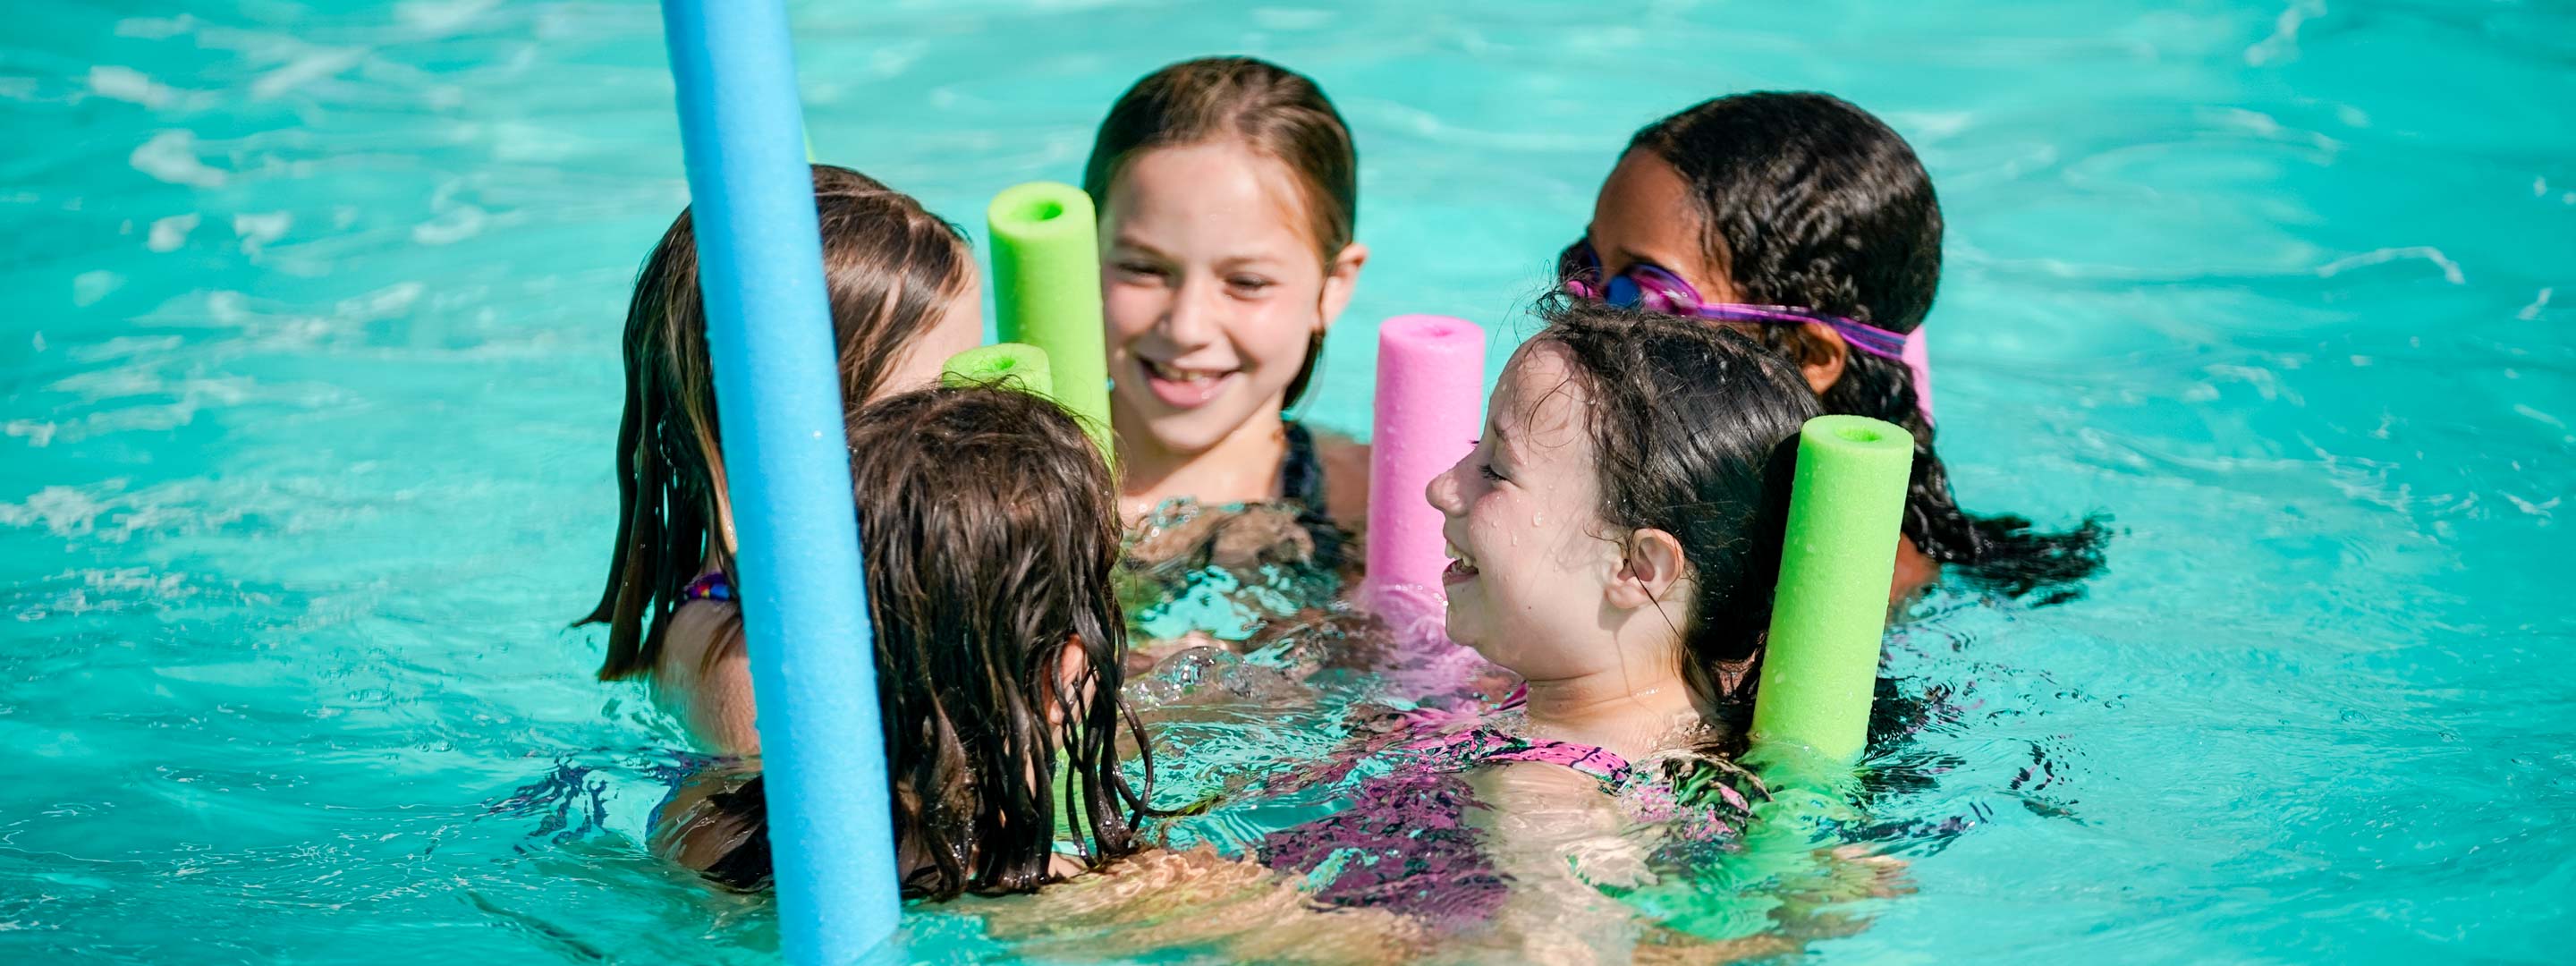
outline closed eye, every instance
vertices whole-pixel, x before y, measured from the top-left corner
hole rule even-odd
[[[1478,475],[1491,482],[1504,482],[1508,479],[1495,470],[1491,461],[1487,460],[1478,463],[1477,468]],[[1481,452],[1487,440],[1481,437],[1470,442],[1471,450]]]

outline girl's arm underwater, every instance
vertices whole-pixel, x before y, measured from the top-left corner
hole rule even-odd
[[[1378,910],[1321,908],[1293,882],[1256,863],[1226,859],[1204,846],[1190,850],[1151,850],[1030,896],[964,901],[957,908],[985,915],[988,933],[1029,957],[1086,961],[1125,961],[1182,948],[1207,950],[1230,962],[1369,964],[1417,961],[1431,951],[1428,932],[1406,917]]]

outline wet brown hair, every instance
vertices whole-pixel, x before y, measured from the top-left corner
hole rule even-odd
[[[1739,332],[1560,294],[1543,299],[1541,312],[1547,326],[1530,339],[1562,348],[1572,362],[1572,378],[1587,397],[1602,523],[1621,535],[1649,528],[1669,533],[1681,546],[1692,587],[1690,610],[1674,622],[1680,635],[1682,676],[1704,718],[1740,736],[1749,716],[1773,603],[1799,430],[1820,408],[1795,367]]]
[[[608,623],[608,647],[598,677],[612,681],[649,673],[658,659],[666,629],[688,583],[711,566],[734,580],[733,561],[719,534],[722,464],[715,396],[691,215],[684,209],[644,262],[628,308],[624,341],[626,397],[615,453],[620,502],[618,533],[601,602],[577,624]],[[814,164],[812,174],[844,399],[861,402],[877,392],[904,347],[939,318],[972,285],[972,254],[961,231],[930,214],[917,201],[856,171]],[[710,661],[740,643],[736,632],[708,652]]]
[[[1125,783],[1116,758],[1121,728],[1135,741],[1150,792],[1150,744],[1120,698],[1127,629],[1111,584],[1122,535],[1112,478],[1095,445],[1071,416],[1047,400],[1010,389],[970,385],[914,391],[870,405],[857,415],[849,433],[888,763],[906,897],[948,899],[963,893],[1029,892],[1046,883],[1060,814],[1091,868],[1132,853],[1145,796]],[[1079,680],[1068,688],[1058,683],[1067,648],[1081,649]],[[1060,754],[1064,770],[1061,801],[1054,798]],[[1049,723],[1049,710],[1062,711],[1063,733]]]
[[[1281,163],[1290,174],[1320,258],[1328,268],[1355,236],[1358,160],[1348,127],[1328,97],[1310,78],[1265,61],[1247,57],[1212,57],[1173,63],[1140,79],[1116,101],[1099,127],[1082,183],[1098,209],[1108,210],[1108,196],[1129,161],[1150,150],[1224,142],[1234,142]],[[1283,402],[1292,406],[1303,396],[1320,355],[1323,334],[1313,333],[1305,362],[1288,387]]]

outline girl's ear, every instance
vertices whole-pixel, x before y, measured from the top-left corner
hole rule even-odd
[[[1357,280],[1370,252],[1364,244],[1354,242],[1345,246],[1326,267],[1321,308],[1321,325],[1327,329],[1345,309],[1355,289]]]
[[[1840,333],[1821,323],[1810,322],[1802,325],[1799,354],[1802,374],[1813,392],[1820,396],[1840,379],[1845,367],[1849,351],[1848,345]]]
[[[1614,606],[1632,610],[1668,601],[1686,582],[1686,562],[1679,541],[1667,532],[1655,529],[1639,529],[1632,534],[1624,558],[1607,591],[1609,600]]]
[[[1068,704],[1087,700],[1089,689],[1094,686],[1090,680],[1090,666],[1081,636],[1077,633],[1069,636],[1067,644],[1061,651],[1055,675],[1048,690],[1046,712],[1050,726],[1060,730],[1066,725]],[[1066,700],[1067,694],[1076,696],[1073,701]]]

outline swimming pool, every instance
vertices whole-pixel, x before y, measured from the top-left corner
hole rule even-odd
[[[2064,520],[2097,506],[2118,514],[2110,572],[2080,604],[2035,609],[1946,596],[1897,645],[1895,671],[1968,694],[1969,711],[1905,751],[1948,769],[1935,786],[1881,803],[1885,821],[1970,819],[1905,841],[1918,894],[1863,905],[1872,927],[1817,948],[1844,961],[2542,961],[2576,908],[2576,632],[2559,578],[2576,480],[2576,119],[2576,14],[2537,7],[2322,2],[2012,7],[1635,5],[1578,19],[1562,4],[1384,5],[986,4],[799,4],[801,67],[815,147],[968,222],[1000,186],[1075,174],[1101,110],[1134,75],[1185,55],[1250,51],[1316,75],[1356,126],[1364,164],[1361,233],[1377,256],[1328,355],[1311,419],[1365,429],[1372,324],[1395,312],[1449,312],[1516,336],[1519,310],[1630,129],[1706,95],[1762,87],[1831,89],[1889,118],[1926,156],[1951,220],[1948,285],[1932,320],[1948,457],[1965,505]],[[634,266],[685,195],[657,16],[649,2],[225,3],[170,18],[60,3],[19,11],[0,49],[0,282],[17,295],[0,358],[0,744],[28,755],[0,810],[0,952],[95,961],[764,960],[774,940],[761,902],[706,892],[636,844],[676,744],[633,691],[590,682],[597,644],[562,625],[591,603],[610,532],[617,323]],[[969,948],[971,919],[918,917],[916,951]]]

